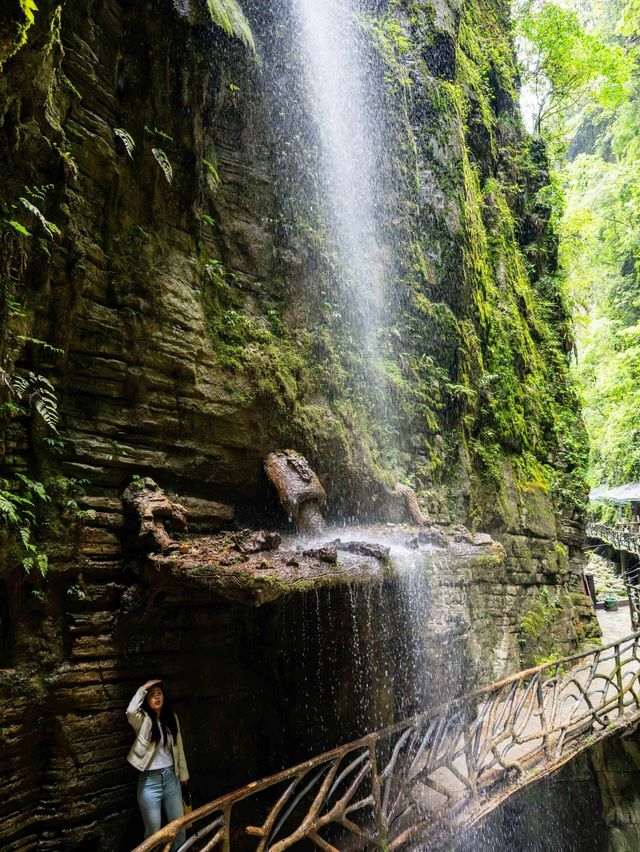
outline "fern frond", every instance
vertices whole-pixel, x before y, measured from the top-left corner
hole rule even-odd
[[[214,195],[219,189],[222,182],[216,167],[209,161],[203,158],[202,163],[207,167],[207,183],[210,190]]]
[[[17,335],[17,340],[24,343],[40,346],[46,351],[56,354],[63,354],[64,350],[58,347],[53,346],[46,341],[28,336],[22,335]]]
[[[26,396],[31,409],[37,411],[47,425],[53,432],[57,433],[59,418],[57,399],[54,388],[50,381],[44,376],[30,372],[28,377],[17,376],[13,377],[13,386],[22,398]]]
[[[13,502],[8,498],[14,495],[8,495],[4,492],[0,491],[0,517],[12,524],[19,524],[20,518],[17,509]]]
[[[170,162],[167,156],[163,150],[159,148],[152,148],[152,153],[162,170],[168,183],[171,184],[173,179],[173,170]]]
[[[38,207],[34,204],[21,196],[20,201],[24,207],[36,217],[43,227],[45,231],[52,239],[54,235],[60,235],[60,229],[53,223],[47,220]]]
[[[10,227],[12,228],[18,233],[24,236],[30,236],[30,232],[20,223],[14,220],[5,220]]]
[[[237,38],[255,53],[255,43],[250,25],[237,0],[206,0],[212,21],[221,28],[230,36]]]
[[[29,380],[21,376],[14,376],[11,381],[16,395],[20,397],[25,394],[29,387]]]
[[[21,473],[16,476],[26,487],[29,491],[37,496],[45,502],[50,502],[51,500],[50,496],[48,495],[42,482],[32,480]]]
[[[131,159],[133,159],[133,155],[132,153],[135,147],[135,143],[131,135],[126,131],[122,128],[113,128],[114,133],[122,142],[124,146],[126,152]]]
[[[36,555],[36,563],[38,567],[40,573],[42,577],[46,576],[48,569],[48,556],[44,553],[41,552]]]
[[[36,397],[33,404],[35,409],[40,415],[49,428],[56,433],[59,418],[56,404],[56,400],[48,397]]]

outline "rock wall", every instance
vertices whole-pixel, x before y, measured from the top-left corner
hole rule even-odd
[[[298,93],[286,3],[245,2],[260,58],[212,24],[204,2],[112,0],[25,3],[12,0],[0,10],[1,312],[2,478],[21,513],[2,530],[0,637],[3,749],[1,841],[9,848],[117,849],[138,836],[131,776],[123,763],[129,735],[122,711],[136,684],[154,669],[173,681],[187,734],[200,796],[214,795],[365,726],[395,713],[409,675],[373,684],[370,708],[350,707],[347,673],[335,730],[302,730],[292,709],[307,693],[295,664],[283,672],[277,655],[301,644],[312,620],[322,624],[310,646],[335,649],[335,671],[347,672],[353,642],[349,586],[322,595],[299,591],[257,610],[208,591],[161,589],[139,575],[120,518],[120,493],[134,476],[152,476],[187,504],[196,533],[254,523],[287,525],[261,468],[265,453],[290,446],[305,454],[328,491],[330,517],[399,521],[403,502],[391,489],[399,478],[415,486],[425,515],[489,531],[504,544],[505,558],[481,560],[444,576],[444,607],[430,611],[427,629],[464,649],[472,674],[458,686],[503,675],[527,660],[574,648],[580,629],[593,630],[578,586],[584,437],[566,368],[572,333],[556,268],[544,152],[524,136],[517,112],[516,78],[504,9],[495,3],[371,2],[363,18],[384,96],[391,146],[380,155],[379,190],[389,214],[385,239],[392,276],[384,377],[392,407],[385,424],[361,388],[366,359],[341,324],[340,288],[314,194],[315,133]],[[22,559],[37,559],[17,531],[48,558],[48,574],[23,576]],[[51,380],[60,411],[59,433],[47,428],[46,385]],[[367,596],[353,599],[359,635],[367,634]],[[403,621],[392,591],[377,605],[397,614],[391,636]],[[29,392],[16,398],[16,377],[26,380]],[[443,667],[434,641],[430,670]],[[322,625],[324,611],[345,634]]]
[[[524,134],[519,124],[515,69],[502,12],[492,5],[373,4],[365,19],[384,92],[391,157],[381,156],[379,181],[387,228],[390,313],[384,381],[392,402],[385,426],[356,381],[366,355],[345,339],[339,291],[323,221],[306,189],[313,184],[317,142],[297,85],[294,54],[284,46],[294,39],[285,4],[247,3],[261,59],[211,25],[199,1],[154,6],[110,0],[89,5],[76,0],[60,5],[45,3],[4,68],[2,126],[5,211],[3,261],[11,272],[3,346],[5,371],[30,369],[53,380],[61,407],[64,444],[47,465],[114,497],[134,474],[151,474],[167,486],[263,511],[270,498],[260,463],[267,450],[295,444],[326,484],[334,514],[366,516],[389,512],[389,484],[408,476],[431,514],[499,529],[518,519],[532,487],[552,496],[556,508],[571,516],[582,495],[583,432],[566,370],[572,330],[556,271],[555,238],[549,222],[544,154]],[[38,436],[13,421],[6,448],[31,463]],[[4,15],[17,26],[26,14],[10,5]]]

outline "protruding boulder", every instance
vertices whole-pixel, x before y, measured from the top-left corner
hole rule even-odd
[[[415,491],[408,486],[402,483],[397,483],[395,487],[396,492],[402,495],[407,512],[415,525],[422,526],[429,524],[429,519],[425,517],[420,509]]]
[[[130,484],[122,494],[122,502],[125,513],[135,516],[139,523],[138,537],[147,551],[166,553],[179,548],[179,543],[171,539],[165,527],[166,522],[179,531],[187,531],[187,513],[182,504],[171,502],[153,479],[146,477]]]
[[[326,494],[318,478],[302,455],[292,450],[286,450],[269,454],[266,458],[264,464],[266,474],[277,490],[282,507],[295,522],[297,527],[301,532],[312,534],[320,532],[325,525],[320,510],[326,502]]]

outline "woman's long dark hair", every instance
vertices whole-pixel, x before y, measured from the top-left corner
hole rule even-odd
[[[167,731],[168,729],[175,741],[177,738],[177,723],[175,715],[172,709],[171,703],[164,689],[161,689],[164,697],[163,705],[160,712],[160,724],[156,713],[148,705],[146,696],[142,708],[150,718],[152,723],[152,730],[151,737],[154,742],[158,743],[162,735],[163,744],[167,743]]]

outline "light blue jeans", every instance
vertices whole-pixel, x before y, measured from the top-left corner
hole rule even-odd
[[[137,787],[137,798],[143,819],[146,839],[162,828],[161,810],[163,809],[168,823],[183,816],[183,803],[181,786],[173,767],[140,772]],[[185,841],[186,837],[185,832],[181,832],[176,838],[171,849],[177,850]]]

